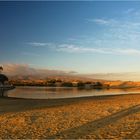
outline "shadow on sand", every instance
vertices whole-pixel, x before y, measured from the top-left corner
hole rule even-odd
[[[57,133],[54,135],[47,137],[47,139],[61,138],[68,139],[68,138],[71,139],[83,138],[83,136],[85,136],[98,130],[99,129],[104,127],[110,124],[112,124],[120,119],[121,119],[129,115],[131,115],[140,111],[140,105],[137,105],[126,109],[113,114],[103,118],[93,121],[87,123],[83,125],[69,129],[66,130],[59,133]],[[126,137],[129,138],[129,137],[130,136]],[[97,137],[98,139],[98,136]]]
[[[87,100],[87,102],[91,101],[93,102],[98,100],[103,101],[106,99],[108,99],[113,100],[111,99],[116,97],[113,95],[109,95],[111,96],[106,96],[90,97],[81,97],[75,98],[59,99],[29,99],[13,98],[7,97],[3,96],[5,97],[0,97],[0,114],[3,114],[9,112],[19,112],[31,110],[35,109],[48,108],[58,107],[63,106],[67,106],[72,104],[85,103]],[[116,95],[119,96],[121,95]],[[123,96],[122,94],[121,97]]]

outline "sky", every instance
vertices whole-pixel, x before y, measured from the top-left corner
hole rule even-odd
[[[60,70],[65,71],[73,71],[84,74],[103,73],[127,73],[140,72],[140,2],[138,1],[132,2],[134,1],[93,1],[83,2],[73,1],[69,2],[63,1],[56,1],[48,2],[50,1],[34,2],[4,2],[0,1],[0,65],[26,66],[38,69]]]

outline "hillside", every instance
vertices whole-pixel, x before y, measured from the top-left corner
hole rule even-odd
[[[73,76],[69,75],[61,76],[63,75],[57,76],[49,76],[45,77],[41,76],[42,77],[31,75],[21,76],[17,75],[15,76],[9,76],[9,79],[10,83],[17,85],[29,85],[36,86],[34,85],[43,86],[63,86],[63,83],[71,83],[71,87],[72,86],[76,83],[82,82],[84,84],[88,84],[86,83],[92,84],[98,82],[99,82],[103,85],[108,85],[109,88],[139,88],[140,86],[140,82],[132,81],[124,81],[116,80],[116,81],[97,79],[88,78],[80,76]],[[62,83],[60,84],[59,85],[59,80]]]

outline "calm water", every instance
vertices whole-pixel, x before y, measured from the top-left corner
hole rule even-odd
[[[89,89],[80,89],[74,88],[52,87],[17,87],[13,90],[7,91],[5,94],[9,97],[27,98],[38,99],[44,99],[61,98],[68,98],[75,97],[92,96],[110,95],[127,94],[140,93],[140,89],[127,89],[123,90],[119,89],[107,89],[103,90]]]

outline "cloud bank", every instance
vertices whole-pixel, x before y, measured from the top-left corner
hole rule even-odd
[[[57,70],[41,69],[33,68],[31,67],[27,64],[4,64],[2,65],[4,69],[3,73],[10,76],[16,76],[14,75],[25,76],[30,75],[35,76],[39,76],[43,77],[48,76],[67,75],[75,74],[77,72],[73,71],[65,71]]]
[[[4,71],[2,72],[5,74],[9,76],[33,76],[37,78],[43,78],[43,79],[47,77],[48,76],[71,76],[76,78],[77,77],[95,79],[113,80],[117,80],[132,81],[140,81],[140,73],[138,72],[131,72],[115,73],[101,73],[85,74],[80,74],[74,71],[65,71],[57,70],[41,69],[33,68],[26,64],[3,64]]]
[[[122,72],[118,73],[102,73],[88,74],[84,75],[85,77],[89,78],[98,79],[111,80],[115,80],[130,81],[140,81],[140,72]]]

